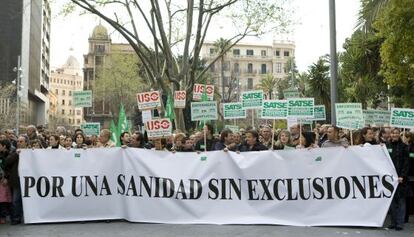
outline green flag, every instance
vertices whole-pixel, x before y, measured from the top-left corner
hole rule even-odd
[[[166,115],[165,117],[169,118],[171,122],[175,119],[174,105],[171,96],[168,95],[166,106]]]
[[[114,120],[111,120],[110,130],[111,134],[111,138],[110,140],[115,144],[117,144],[119,141],[117,129],[115,126]]]
[[[129,131],[127,118],[126,116],[124,107],[122,103],[121,103],[119,115],[118,122],[117,130],[118,134],[118,138],[123,132],[127,132]],[[121,146],[119,139],[117,139],[117,143],[116,144],[117,146]]]

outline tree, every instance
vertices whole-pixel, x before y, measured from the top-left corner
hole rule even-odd
[[[380,15],[374,25],[375,29],[379,32],[376,34],[384,40],[381,46],[380,52],[382,61],[381,74],[385,77],[386,81],[390,86],[402,89],[393,95],[400,99],[394,102],[400,102],[400,106],[414,107],[414,95],[413,91],[414,85],[414,24],[413,18],[414,12],[414,6],[412,0],[400,0],[398,1],[391,1]],[[393,88],[392,92],[397,92]]]
[[[361,8],[359,12],[358,22],[357,23],[357,28],[358,28],[364,32],[371,32],[375,29],[373,29],[373,24],[380,14],[381,11],[387,6],[390,1],[391,0],[361,0]]]
[[[259,89],[261,89],[264,91],[265,95],[268,99],[272,99],[272,96],[274,91],[281,80],[282,79],[275,78],[272,73],[268,73],[262,78],[259,85],[258,84]]]
[[[387,93],[387,87],[382,76],[379,73],[381,64],[381,60],[379,51],[382,41],[382,40],[373,33],[369,32],[364,32],[361,30],[356,30],[350,38],[345,41],[344,46],[345,52],[340,54],[339,59],[341,66],[340,74],[342,91],[340,100],[345,102],[361,102],[364,109],[368,107],[368,106],[376,108]]]
[[[219,38],[219,39],[215,41],[214,45],[216,53],[220,55],[220,72],[221,88],[222,98],[222,102],[224,102],[225,89],[226,85],[225,86],[224,65],[224,59],[226,55],[226,52],[223,53],[224,49],[225,51],[231,43],[231,41],[228,41],[223,38]]]
[[[315,99],[315,104],[324,104],[327,109],[327,112],[330,111],[330,92],[329,69],[329,59],[327,55],[319,58],[316,63],[313,63],[309,68],[308,72],[309,78],[309,89],[311,93]]]
[[[73,10],[73,4],[88,12],[96,15],[108,23],[125,38],[135,51],[143,66],[153,89],[161,90],[163,94],[170,94],[177,89],[183,89],[187,91],[188,98],[187,102],[191,102],[191,96],[194,83],[199,82],[211,66],[234,45],[247,36],[258,36],[271,32],[283,32],[291,23],[289,18],[290,11],[286,0],[271,0],[267,1],[255,0],[197,0],[177,1],[167,0],[162,1],[154,0],[147,1],[127,0],[71,0],[72,4],[65,7],[68,11]],[[200,58],[201,49],[211,24],[220,15],[232,20],[236,31],[234,35],[226,39],[228,46],[200,72],[196,71]],[[152,43],[142,41],[142,32],[148,32],[152,37]],[[176,112],[178,121],[177,128],[183,129],[184,123],[180,114]],[[179,63],[177,57],[173,50],[180,51],[179,55],[183,57]],[[156,54],[154,59],[147,57],[152,50]],[[159,55],[163,55],[162,59]]]
[[[13,84],[8,82],[5,82],[0,84],[0,101],[1,105],[0,116],[0,127],[3,128],[8,129],[17,127],[16,126],[16,100],[13,98],[16,98],[16,85]]]
[[[139,76],[138,57],[134,54],[130,54],[112,53],[107,59],[104,64],[102,70],[99,70],[97,76],[97,80],[95,84],[95,96],[97,101],[106,101],[110,107],[110,110],[113,115],[117,115],[119,112],[119,107],[121,103],[126,107],[127,114],[131,115],[133,111],[129,110],[136,105],[136,93],[138,92],[147,91],[149,88]]]

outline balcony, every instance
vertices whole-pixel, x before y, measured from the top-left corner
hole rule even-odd
[[[246,69],[242,71],[244,73],[242,74],[251,75],[256,75],[257,74],[257,70],[256,69],[250,70]]]

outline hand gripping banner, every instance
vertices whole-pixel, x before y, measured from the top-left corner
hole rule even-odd
[[[52,150],[22,150],[19,169],[24,209],[25,223],[59,222],[95,220],[124,219],[133,222],[143,222],[185,224],[274,224],[304,226],[364,226],[381,227],[383,223],[397,185],[397,173],[384,146],[368,146],[362,147],[286,150],[239,153],[218,151],[207,153],[207,159],[199,159],[206,154],[188,153],[176,153],[129,148]]]

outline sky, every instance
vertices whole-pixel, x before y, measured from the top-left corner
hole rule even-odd
[[[282,37],[272,35],[268,35],[260,39],[247,39],[243,41],[247,43],[266,44],[271,44],[273,39],[294,41],[296,46],[295,58],[299,71],[304,71],[321,56],[329,53],[330,49],[329,44],[329,0],[293,0],[292,4],[295,9],[294,18],[298,23],[294,25],[291,33]],[[65,63],[67,58],[71,55],[75,56],[81,65],[83,65],[83,55],[88,53],[88,39],[93,29],[100,21],[96,16],[88,15],[80,15],[74,14],[67,16],[58,15],[61,5],[61,1],[56,1],[52,6],[51,41],[51,63],[52,69],[59,67]],[[337,51],[342,51],[342,46],[346,38],[351,36],[357,21],[357,16],[360,5],[360,0],[336,0]],[[230,31],[229,24],[221,22],[216,24],[211,30],[206,39],[211,42]],[[113,32],[111,37],[113,42],[125,42],[119,35]],[[109,26],[103,22],[103,26]]]

